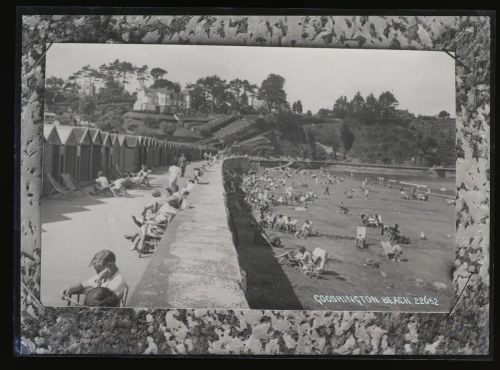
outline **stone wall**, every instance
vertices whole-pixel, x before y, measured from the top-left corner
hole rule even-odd
[[[175,15],[169,16],[29,15],[22,18],[20,124],[20,238],[23,251],[20,296],[20,328],[15,351],[24,354],[281,354],[314,354],[483,355],[490,353],[490,155],[490,18],[483,16],[296,16],[215,16]],[[36,251],[40,246],[41,149],[45,51],[50,42],[163,43],[321,47],[435,50],[452,50],[459,61],[456,65],[457,109],[457,226],[454,282],[457,300],[465,287],[465,291],[451,314],[272,311],[246,310],[115,309],[83,309],[42,307],[39,301],[40,260]]]
[[[201,178],[202,183],[198,184],[189,195],[189,201],[192,207],[179,211],[169,226],[138,284],[130,296],[127,306],[150,308],[165,308],[246,309],[248,306],[242,286],[242,278],[232,234],[228,225],[229,213],[225,204],[225,195],[222,179],[222,163],[216,163]]]

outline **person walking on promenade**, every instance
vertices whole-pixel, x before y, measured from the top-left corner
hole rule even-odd
[[[181,177],[184,177],[185,172],[187,164],[187,159],[184,154],[183,152],[177,163],[177,166],[181,168]]]
[[[168,185],[171,189],[172,186],[177,184],[177,182],[178,178],[181,173],[181,168],[175,165],[170,166],[170,167],[168,171],[169,173],[169,181]]]

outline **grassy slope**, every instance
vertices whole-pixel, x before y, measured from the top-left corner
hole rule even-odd
[[[371,162],[396,159],[401,161],[408,160],[413,156],[423,164],[427,165],[425,158],[432,148],[436,147],[438,151],[437,155],[441,158],[443,163],[455,163],[455,120],[430,121],[415,120],[406,127],[396,125],[380,126],[366,126],[352,121],[349,127],[356,137],[349,153],[350,157],[359,159],[364,162]],[[315,140],[323,144],[339,147],[342,143],[339,133],[341,122],[334,122],[321,124],[308,125],[307,129],[314,136]],[[434,146],[433,139],[436,145]]]

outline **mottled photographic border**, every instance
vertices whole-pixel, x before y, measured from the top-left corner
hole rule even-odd
[[[18,61],[19,67],[17,132],[20,147],[17,182],[20,206],[19,234],[15,254],[19,262],[15,269],[20,286],[15,308],[19,315],[13,349],[20,355],[212,355],[302,355],[331,356],[364,355],[426,356],[491,355],[490,310],[490,62],[491,32],[494,22],[491,14],[425,15],[337,15],[324,11],[321,15],[197,15],[195,10],[159,9],[153,12],[178,15],[139,15],[129,14],[153,14],[152,10],[98,9],[56,9],[18,8]],[[39,299],[40,262],[37,251],[40,246],[41,149],[43,126],[43,99],[46,46],[53,42],[176,44],[316,47],[339,48],[438,50],[452,52],[456,58],[457,158],[456,242],[454,282],[456,303],[448,314],[376,312],[286,311],[251,310],[51,308],[42,306]],[[21,269],[21,258],[34,260],[32,269]]]

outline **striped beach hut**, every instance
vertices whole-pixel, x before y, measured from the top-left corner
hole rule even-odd
[[[113,134],[109,134],[109,139],[111,147],[110,150],[111,154],[110,155],[110,165],[109,165],[111,172],[111,174],[116,175],[118,171],[116,167],[120,168],[120,158],[121,148],[119,140],[117,134],[111,133]]]
[[[156,167],[158,166],[157,155],[157,143],[155,138],[151,137],[149,139],[149,143],[148,158],[147,163],[152,167]]]
[[[76,179],[79,184],[87,185],[91,183],[92,179],[92,138],[89,132],[88,128],[74,127],[73,131],[78,142],[77,161],[77,175]]]
[[[141,165],[145,163],[151,165],[150,161],[149,160],[150,155],[149,152],[151,149],[151,138],[147,136],[140,136],[139,138],[139,142],[141,146],[140,150],[139,151],[141,154],[140,160],[139,160]]]
[[[126,135],[118,134],[117,136],[120,149],[120,153],[118,163],[118,165],[121,171],[125,171],[125,155],[127,144],[126,139]]]
[[[110,176],[113,174],[112,159],[113,150],[111,136],[110,132],[101,132],[102,141],[101,154],[102,161],[101,162],[101,169],[105,172],[106,176]]]
[[[46,195],[50,190],[50,182],[46,175],[49,174],[53,176],[58,182],[60,180],[61,166],[61,158],[60,151],[62,143],[56,128],[55,125],[45,124],[43,128],[43,141],[42,162],[43,166],[42,177],[42,195]]]
[[[93,128],[88,129],[90,135],[92,139],[91,162],[91,169],[92,179],[97,178],[97,173],[103,169],[102,163],[103,161],[103,140],[101,130]]]
[[[161,162],[161,166],[165,166],[167,163],[168,156],[167,155],[167,145],[166,141],[162,140],[160,143]]]
[[[136,171],[140,165],[140,155],[139,153],[141,148],[140,143],[138,136],[125,135],[125,141],[126,147],[125,145],[124,160],[124,167],[125,171]]]
[[[74,127],[68,126],[57,126],[57,132],[61,141],[61,145],[59,153],[60,155],[60,173],[67,173],[71,175],[74,179],[78,179],[78,140],[74,132]]]

